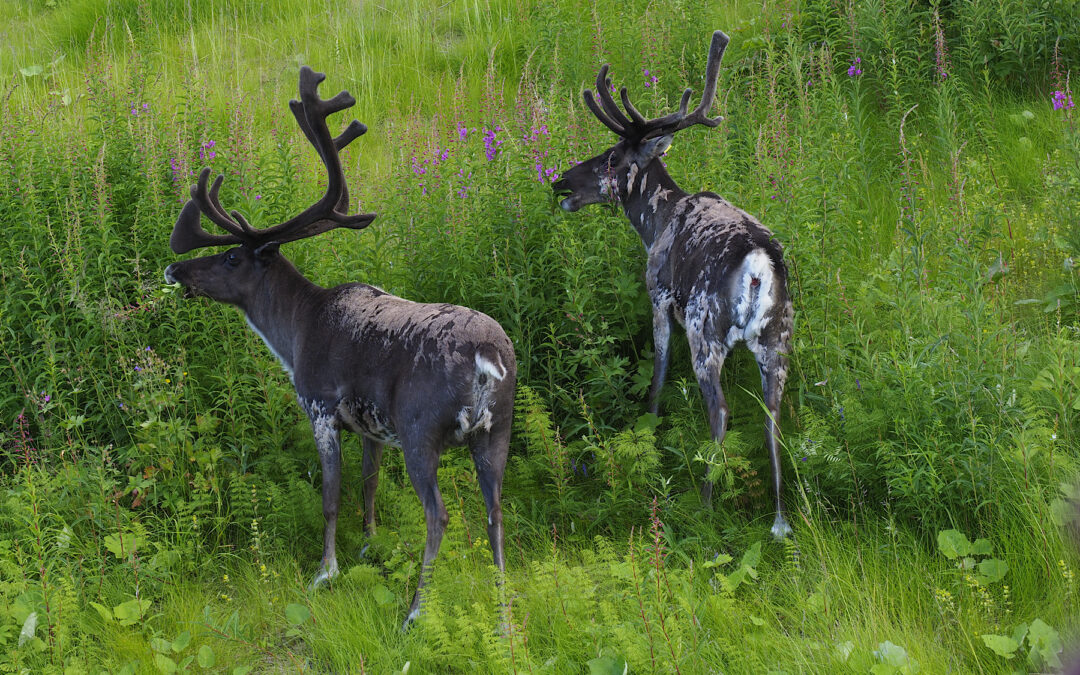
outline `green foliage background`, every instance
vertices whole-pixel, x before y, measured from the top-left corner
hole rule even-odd
[[[1076,258],[1080,255],[1080,144],[1074,107],[1053,108],[1054,91],[1067,102],[1080,59],[1080,8],[1074,0],[985,2],[575,2],[508,0],[370,2],[51,0],[0,5],[0,458],[0,670],[6,672],[313,671],[520,672],[658,672],[999,672],[1055,670],[1075,629],[1076,545],[1062,531],[1074,515],[1080,376]],[[351,113],[371,129],[343,155],[358,208],[381,214],[370,228],[292,244],[286,253],[321,285],[362,280],[415,300],[464,303],[498,318],[515,343],[520,368],[517,426],[505,488],[509,566],[499,589],[483,533],[483,508],[465,452],[448,451],[439,476],[452,516],[421,621],[406,635],[398,631],[417,577],[424,522],[398,454],[387,452],[376,513],[381,529],[363,558],[358,442],[349,438],[339,552],[345,574],[330,592],[306,592],[320,552],[319,469],[308,426],[277,363],[231,308],[181,299],[161,285],[170,228],[200,167],[226,173],[223,197],[261,227],[284,219],[322,194],[322,169],[285,110],[301,63],[327,73],[324,96],[346,88],[359,100]],[[678,339],[661,420],[642,415],[652,352],[642,246],[620,212],[599,206],[574,215],[559,213],[548,186],[552,175],[606,147],[611,137],[582,107],[580,95],[604,61],[645,111],[670,111],[686,85],[699,89],[712,29],[732,35],[719,82],[720,128],[683,131],[666,161],[683,189],[716,191],[764,221],[785,244],[798,317],[784,417],[785,494],[797,531],[793,543],[763,542],[771,519],[757,377],[747,353],[729,359],[722,378],[734,418],[723,449],[709,441],[703,408]],[[695,490],[707,470],[720,487],[715,511],[705,513]]]

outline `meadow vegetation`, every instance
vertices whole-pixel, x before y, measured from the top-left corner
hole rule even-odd
[[[1080,135],[1072,92],[1080,66],[1077,0],[672,2],[527,0],[269,1],[37,0],[0,7],[0,672],[825,673],[1017,673],[1059,671],[1077,637],[1077,541],[1066,533],[1076,508],[1080,399]],[[318,284],[367,281],[414,300],[463,303],[496,317],[516,344],[520,383],[505,494],[508,574],[497,588],[471,462],[461,448],[444,455],[439,479],[452,517],[419,622],[400,633],[423,551],[423,516],[398,453],[387,451],[376,509],[380,530],[364,557],[358,440],[348,435],[338,548],[343,574],[328,591],[306,591],[321,551],[320,474],[309,426],[278,363],[232,308],[182,298],[162,281],[172,224],[201,166],[226,174],[222,199],[262,227],[283,220],[322,194],[323,169],[286,111],[302,63],[328,74],[324,96],[347,88],[370,131],[341,155],[360,210],[380,213],[372,227],[290,244],[285,253]],[[737,351],[722,374],[733,420],[723,448],[713,444],[680,337],[658,417],[642,414],[653,361],[641,242],[615,207],[561,214],[549,190],[557,174],[613,141],[580,101],[604,61],[646,114],[672,110],[687,83],[699,90],[712,29],[731,34],[713,113],[726,117],[718,128],[683,132],[667,156],[668,169],[685,190],[711,189],[758,217],[784,242],[796,310],[796,334],[783,420],[785,488],[795,539],[771,542],[758,374],[749,353]],[[704,511],[696,490],[706,470],[718,484],[714,510]]]

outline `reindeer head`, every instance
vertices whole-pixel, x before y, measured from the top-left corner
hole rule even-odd
[[[706,69],[705,88],[700,105],[688,115],[687,108],[692,91],[689,87],[683,92],[678,112],[650,120],[643,117],[629,100],[627,89],[621,87],[620,94],[625,112],[619,108],[612,96],[614,88],[607,76],[609,67],[606,63],[599,71],[596,81],[596,94],[588,90],[584,92],[585,102],[594,115],[620,138],[616,144],[604,152],[569,169],[552,187],[556,194],[563,196],[559,206],[567,211],[575,211],[585,205],[618,200],[620,180],[625,180],[634,164],[641,170],[662,155],[671,144],[673,133],[697,124],[715,128],[723,117],[709,118],[706,115],[715,97],[716,83],[722,56],[730,38],[721,31],[715,31],[713,36]]]
[[[314,147],[327,169],[329,185],[325,194],[319,201],[286,222],[264,229],[254,229],[238,211],[226,212],[217,196],[224,178],[220,174],[209,188],[210,168],[204,168],[177,220],[170,239],[170,248],[178,254],[209,246],[238,245],[226,252],[170,264],[164,273],[167,282],[183,284],[189,295],[204,295],[219,301],[239,305],[257,288],[262,277],[272,265],[290,264],[277,252],[280,244],[314,236],[339,227],[362,229],[374,220],[375,214],[348,214],[349,200],[345,177],[338,152],[367,131],[366,126],[355,120],[336,138],[331,136],[326,121],[329,115],[353,106],[356,100],[345,90],[330,99],[320,99],[316,89],[326,76],[304,65],[300,71],[299,86],[300,100],[291,100],[289,106],[301,129]],[[200,219],[204,215],[228,233],[223,235],[210,234],[201,228]]]

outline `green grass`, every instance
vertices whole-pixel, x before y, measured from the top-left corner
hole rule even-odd
[[[735,673],[1055,673],[1076,638],[1076,542],[1064,533],[1076,514],[1079,364],[1080,148],[1075,109],[1053,110],[1050,93],[1068,87],[1080,63],[1074,1],[941,4],[703,3],[481,1],[193,3],[58,0],[0,6],[0,420],[0,672],[401,672],[624,672]],[[319,562],[322,528],[318,459],[286,374],[233,310],[162,289],[168,235],[189,186],[204,163],[227,175],[221,198],[262,226],[283,220],[322,194],[322,168],[285,111],[302,62],[328,74],[323,95],[347,88],[359,101],[351,113],[371,128],[343,157],[353,195],[380,218],[364,232],[337,232],[290,246],[286,254],[322,285],[361,280],[417,300],[465,303],[497,318],[516,344],[521,384],[505,492],[508,571],[498,580],[483,532],[484,511],[466,452],[449,450],[439,480],[452,517],[420,619],[407,634],[399,630],[417,581],[424,520],[398,452],[387,452],[376,507],[379,532],[364,557],[358,441],[347,436],[339,553],[343,574],[327,592],[305,590]],[[647,113],[671,110],[687,83],[698,89],[712,29],[731,33],[714,109],[725,123],[681,133],[666,161],[683,188],[714,190],[763,220],[784,243],[797,314],[792,370],[783,408],[785,495],[797,536],[785,544],[766,540],[771,514],[756,367],[742,350],[731,356],[722,376],[733,419],[724,448],[712,444],[682,338],[677,338],[660,422],[641,415],[652,366],[650,312],[642,280],[644,251],[622,214],[602,207],[563,215],[537,170],[564,170],[612,140],[580,102],[603,61]],[[707,469],[718,483],[716,510],[704,511],[695,491]],[[485,134],[502,143],[494,160],[485,157]],[[959,533],[978,543],[954,558]]]

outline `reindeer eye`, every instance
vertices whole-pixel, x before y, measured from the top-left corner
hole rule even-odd
[[[236,267],[239,262],[238,256],[234,253],[231,252],[226,255],[225,262],[228,267]]]

